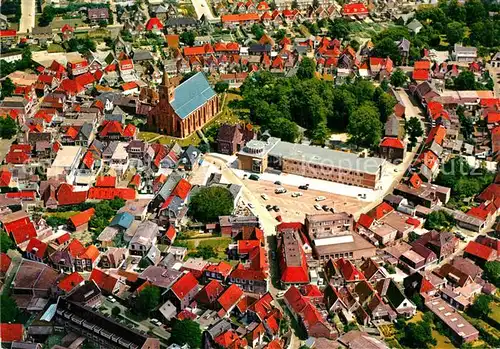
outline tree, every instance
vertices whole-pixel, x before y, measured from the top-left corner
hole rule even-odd
[[[347,130],[350,135],[350,142],[358,146],[364,147],[373,148],[379,144],[381,138],[382,132],[381,133],[382,125],[380,119],[380,115],[377,108],[372,103],[366,102],[351,114]]]
[[[136,299],[134,305],[135,310],[139,313],[145,315],[149,315],[160,303],[160,291],[158,287],[154,286],[147,286],[142,290],[141,290]]]
[[[5,139],[10,139],[14,136],[15,136],[18,130],[18,128],[16,122],[10,117],[8,116],[4,118],[0,118],[0,138]]]
[[[224,81],[220,81],[216,83],[214,89],[217,93],[222,93],[226,92],[229,88],[229,83]]]
[[[485,263],[484,268],[484,278],[488,281],[495,285],[496,287],[500,287],[500,262],[498,261],[490,261]]]
[[[198,322],[187,319],[185,320],[175,320],[172,326],[172,331],[175,335],[170,337],[171,342],[182,346],[183,345],[188,344],[190,348],[200,348],[202,343],[202,333]]]
[[[474,23],[479,22],[487,18],[487,12],[483,3],[481,0],[469,0],[465,2],[466,21],[468,25],[470,25]]]
[[[0,251],[4,253],[7,253],[7,251],[14,248],[15,247],[14,243],[7,233],[4,231],[0,230]]]
[[[217,253],[215,250],[212,246],[200,246],[196,249],[198,250],[194,253],[193,252],[193,257],[200,257],[206,260],[217,257]]]
[[[349,46],[350,46],[356,51],[358,51],[360,47],[360,43],[355,39],[353,39],[349,42]]]
[[[42,14],[39,18],[38,22],[39,26],[44,27],[48,26],[51,23],[55,16],[55,8],[49,5],[44,7]]]
[[[118,317],[121,312],[121,309],[118,307],[116,306],[112,308],[112,315],[116,317]]]
[[[216,187],[208,187],[202,188],[193,196],[189,205],[189,212],[191,216],[201,222],[207,223],[214,222],[218,219],[219,216],[223,216],[231,214],[234,208],[233,198],[229,190],[223,187]]]
[[[284,39],[286,35],[286,30],[282,29],[280,29],[276,32],[275,36],[275,40],[278,42]]]
[[[311,134],[311,138],[313,142],[313,143],[317,144],[324,145],[331,133],[327,126],[325,122],[321,122],[323,123],[318,124]]]
[[[419,137],[423,135],[423,130],[420,122],[418,118],[416,117],[412,117],[406,122],[405,127],[406,133],[408,134],[409,138],[410,146],[413,148],[416,144],[418,136]]]
[[[293,0],[291,6],[292,9],[298,9],[298,2],[297,0]]]
[[[380,85],[380,88],[385,92],[387,92],[389,89],[389,81],[387,79],[383,79]]]
[[[320,5],[319,0],[313,0],[312,5],[314,9],[318,8]]]
[[[407,323],[403,330],[403,336],[400,340],[401,343],[406,346],[412,348],[428,348],[433,345],[437,344],[436,340],[432,336],[432,331],[431,326],[428,322],[422,321],[414,323]]]
[[[392,61],[397,62],[401,61],[401,56],[399,51],[397,45],[394,40],[389,37],[387,37],[376,43],[372,53],[373,56],[378,57],[390,57]]]
[[[15,85],[14,84],[10,78],[6,78],[1,84],[2,89],[1,94],[2,98],[9,97],[11,96],[15,89]]]
[[[182,78],[180,82],[181,83],[187,80],[198,73],[197,71],[192,71],[185,73]]]
[[[463,24],[458,22],[452,22],[447,25],[446,32],[446,34],[447,40],[450,45],[453,45],[462,41],[465,35],[465,28]]]
[[[394,97],[388,93],[384,92],[382,92],[379,97],[377,102],[377,106],[379,110],[381,123],[385,123],[386,122],[389,115],[393,113],[394,107],[396,105],[396,101]]]
[[[188,46],[193,46],[195,41],[195,33],[192,31],[186,31],[182,33],[181,33],[179,38],[181,42]]]
[[[473,72],[466,70],[467,71],[462,71],[454,80],[454,89],[459,90],[476,90],[476,82],[475,77]]]
[[[443,210],[437,210],[439,211],[434,211],[428,215],[427,219],[425,222],[425,228],[429,230],[448,230],[454,226],[455,221],[452,215],[447,212]]]
[[[284,141],[291,142],[295,142],[299,138],[300,134],[297,124],[290,120],[282,117],[280,117],[271,121],[269,125],[269,131],[272,136],[280,138]]]
[[[55,216],[50,216],[46,218],[46,223],[53,228],[56,228],[61,225],[65,225],[67,223],[67,219]]]
[[[264,29],[262,25],[255,23],[257,24],[253,24],[252,28],[251,26],[251,31],[253,35],[254,35],[257,40],[260,40],[261,38],[264,34]]]
[[[349,22],[344,18],[337,18],[333,20],[329,26],[328,31],[328,36],[335,38],[339,40],[344,39],[348,37],[351,31]]]
[[[391,85],[395,87],[403,87],[406,83],[408,79],[408,77],[405,72],[398,68],[392,74],[390,80]]]
[[[98,24],[100,28],[106,28],[108,24],[107,20],[106,20],[102,19],[104,20],[100,20]]]
[[[14,323],[20,320],[21,312],[17,306],[16,302],[11,297],[4,293],[0,297],[0,309],[2,310],[0,313],[0,321],[3,323],[7,323],[11,322]]]
[[[314,60],[308,57],[306,57],[302,59],[302,60],[299,64],[299,65],[296,76],[300,79],[310,79],[314,77],[315,76],[316,68],[316,64]]]
[[[473,316],[481,318],[486,319],[488,316],[492,311],[490,305],[493,300],[493,297],[489,295],[481,294],[476,299],[470,309],[470,312]]]

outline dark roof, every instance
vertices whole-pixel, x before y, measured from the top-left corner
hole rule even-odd
[[[80,303],[85,303],[90,299],[102,293],[101,291],[94,281],[87,281],[86,283],[79,287],[73,290],[67,297],[68,300],[73,302]]]
[[[196,19],[189,17],[172,17],[168,19],[167,20],[165,24],[167,27],[186,26],[194,26],[198,24],[198,22]]]

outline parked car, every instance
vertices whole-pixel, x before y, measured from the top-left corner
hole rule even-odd
[[[321,210],[321,206],[317,204],[315,204],[314,207],[316,210]]]
[[[269,211],[272,210],[273,206],[272,208],[272,205],[266,205],[266,209]]]
[[[283,298],[283,297],[285,293],[285,291],[279,291],[276,296],[278,297],[276,298]]]
[[[251,209],[255,208],[253,207],[255,206],[251,203],[247,203],[249,204],[247,206]]]
[[[293,192],[291,196],[295,198],[295,197],[299,197],[303,195],[301,192]]]
[[[258,181],[260,179],[259,176],[258,176],[254,174],[250,175],[249,178],[251,180]]]
[[[279,181],[275,181],[274,184],[277,185],[281,185],[283,184]]]
[[[269,199],[267,195],[265,194],[263,194],[261,195],[262,199],[267,200]]]
[[[455,236],[461,240],[464,241],[466,240],[466,236],[465,236],[460,232],[455,232]]]
[[[275,193],[278,194],[282,194],[287,192],[287,190],[286,189],[282,187],[279,187],[275,189]]]
[[[302,190],[308,190],[309,186],[309,184],[304,184],[306,185],[300,185],[298,188]]]
[[[111,303],[115,303],[116,301],[116,300],[113,296],[109,296],[107,297],[108,299]]]
[[[328,207],[330,206],[324,205],[323,204],[322,209],[325,211],[329,211],[330,208]]]
[[[323,201],[327,199],[326,198],[325,196],[319,196],[314,199],[319,202],[319,201]]]
[[[275,205],[274,204],[273,209],[275,212],[279,212],[280,210],[279,206]]]

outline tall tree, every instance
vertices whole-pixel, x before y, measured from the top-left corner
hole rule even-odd
[[[500,287],[500,262],[498,261],[490,261],[485,263],[484,270],[484,278],[493,284],[497,287]]]
[[[393,113],[394,107],[396,105],[396,101],[394,97],[388,93],[386,92],[382,92],[384,93],[381,93],[376,102],[379,110],[381,123],[385,123],[386,122],[389,115]]]
[[[0,138],[5,139],[10,139],[14,136],[16,135],[18,129],[17,126],[16,122],[10,117],[5,117],[7,118],[0,118]]]
[[[0,313],[0,321],[3,323],[16,322],[20,320],[21,312],[18,307],[15,301],[11,297],[4,293],[0,297],[0,309],[2,310]]]
[[[1,94],[2,98],[13,96],[12,95],[15,89],[15,85],[14,84],[10,78],[6,78],[1,84],[2,89]]]
[[[251,31],[254,36],[255,36],[256,40],[260,40],[261,38],[264,34],[264,29],[262,25],[256,23],[251,27]]]
[[[186,344],[191,348],[201,348],[202,342],[202,334],[199,323],[188,319],[184,320],[174,320],[172,327],[172,333],[176,335],[169,337],[171,342],[182,346]]]
[[[188,46],[193,46],[195,41],[195,33],[192,31],[185,31],[180,34],[179,38],[181,42]]]
[[[304,57],[300,63],[296,74],[299,79],[310,79],[314,77],[315,76],[316,68],[316,64],[314,60],[308,57]]]
[[[465,4],[466,20],[468,25],[472,25],[474,23],[479,22],[483,20],[487,17],[487,12],[485,7],[482,1],[480,0],[469,0],[465,2]]]
[[[199,221],[206,223],[215,222],[219,216],[223,216],[231,214],[234,208],[234,203],[232,195],[229,190],[223,187],[206,187],[200,189],[191,199],[189,206],[189,211],[190,215]]]
[[[15,246],[12,240],[9,236],[5,231],[0,230],[0,251],[6,254],[9,249],[13,249]]]
[[[409,138],[410,145],[412,148],[416,145],[417,139],[417,138],[422,136],[423,134],[423,130],[420,122],[417,117],[412,117],[406,122],[405,127],[406,133],[408,134]]]
[[[458,22],[452,22],[447,25],[446,32],[446,34],[447,40],[450,45],[453,45],[462,41],[465,35],[465,27],[462,23]]]
[[[481,318],[486,319],[488,316],[492,311],[490,304],[492,303],[493,299],[493,297],[489,295],[482,294],[477,297],[474,302],[470,309],[470,313],[477,317]]]
[[[160,289],[155,286],[146,286],[138,295],[135,301],[134,306],[135,310],[141,314],[145,315],[149,315],[160,303]]]
[[[404,71],[398,68],[392,74],[390,80],[392,86],[397,87],[401,87],[405,85],[408,79],[408,77]]]
[[[328,31],[328,35],[333,38],[335,38],[339,40],[344,39],[348,37],[351,31],[349,22],[346,19],[342,18],[337,18],[333,20],[329,26]]]
[[[470,71],[462,71],[454,80],[454,88],[457,90],[475,90],[476,88],[476,81],[474,73]]]
[[[379,144],[381,138],[382,132],[381,133],[382,125],[378,109],[371,103],[366,102],[351,114],[347,130],[350,135],[350,142],[361,147],[373,148]]]
[[[387,37],[375,44],[372,55],[378,57],[389,57],[395,62],[401,61],[401,55],[395,42],[392,38]]]

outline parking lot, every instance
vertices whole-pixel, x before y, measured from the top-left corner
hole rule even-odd
[[[343,212],[354,213],[369,203],[351,197],[343,196],[326,192],[308,189],[309,190],[299,190],[297,186],[283,185],[276,185],[272,182],[262,180],[256,181],[245,179],[244,182],[248,189],[252,191],[259,200],[263,206],[272,205],[276,205],[280,208],[279,212],[271,211],[274,217],[280,215],[284,221],[303,221],[306,214],[311,214],[325,212],[322,210],[317,210],[313,205],[318,204],[321,206],[326,205],[329,207],[333,207],[336,212]],[[287,193],[276,194],[274,189],[281,187],[287,189]],[[291,197],[293,192],[301,192],[303,196]],[[318,202],[314,199],[321,196],[325,197],[325,200]],[[262,193],[268,196],[268,201],[262,198]]]

